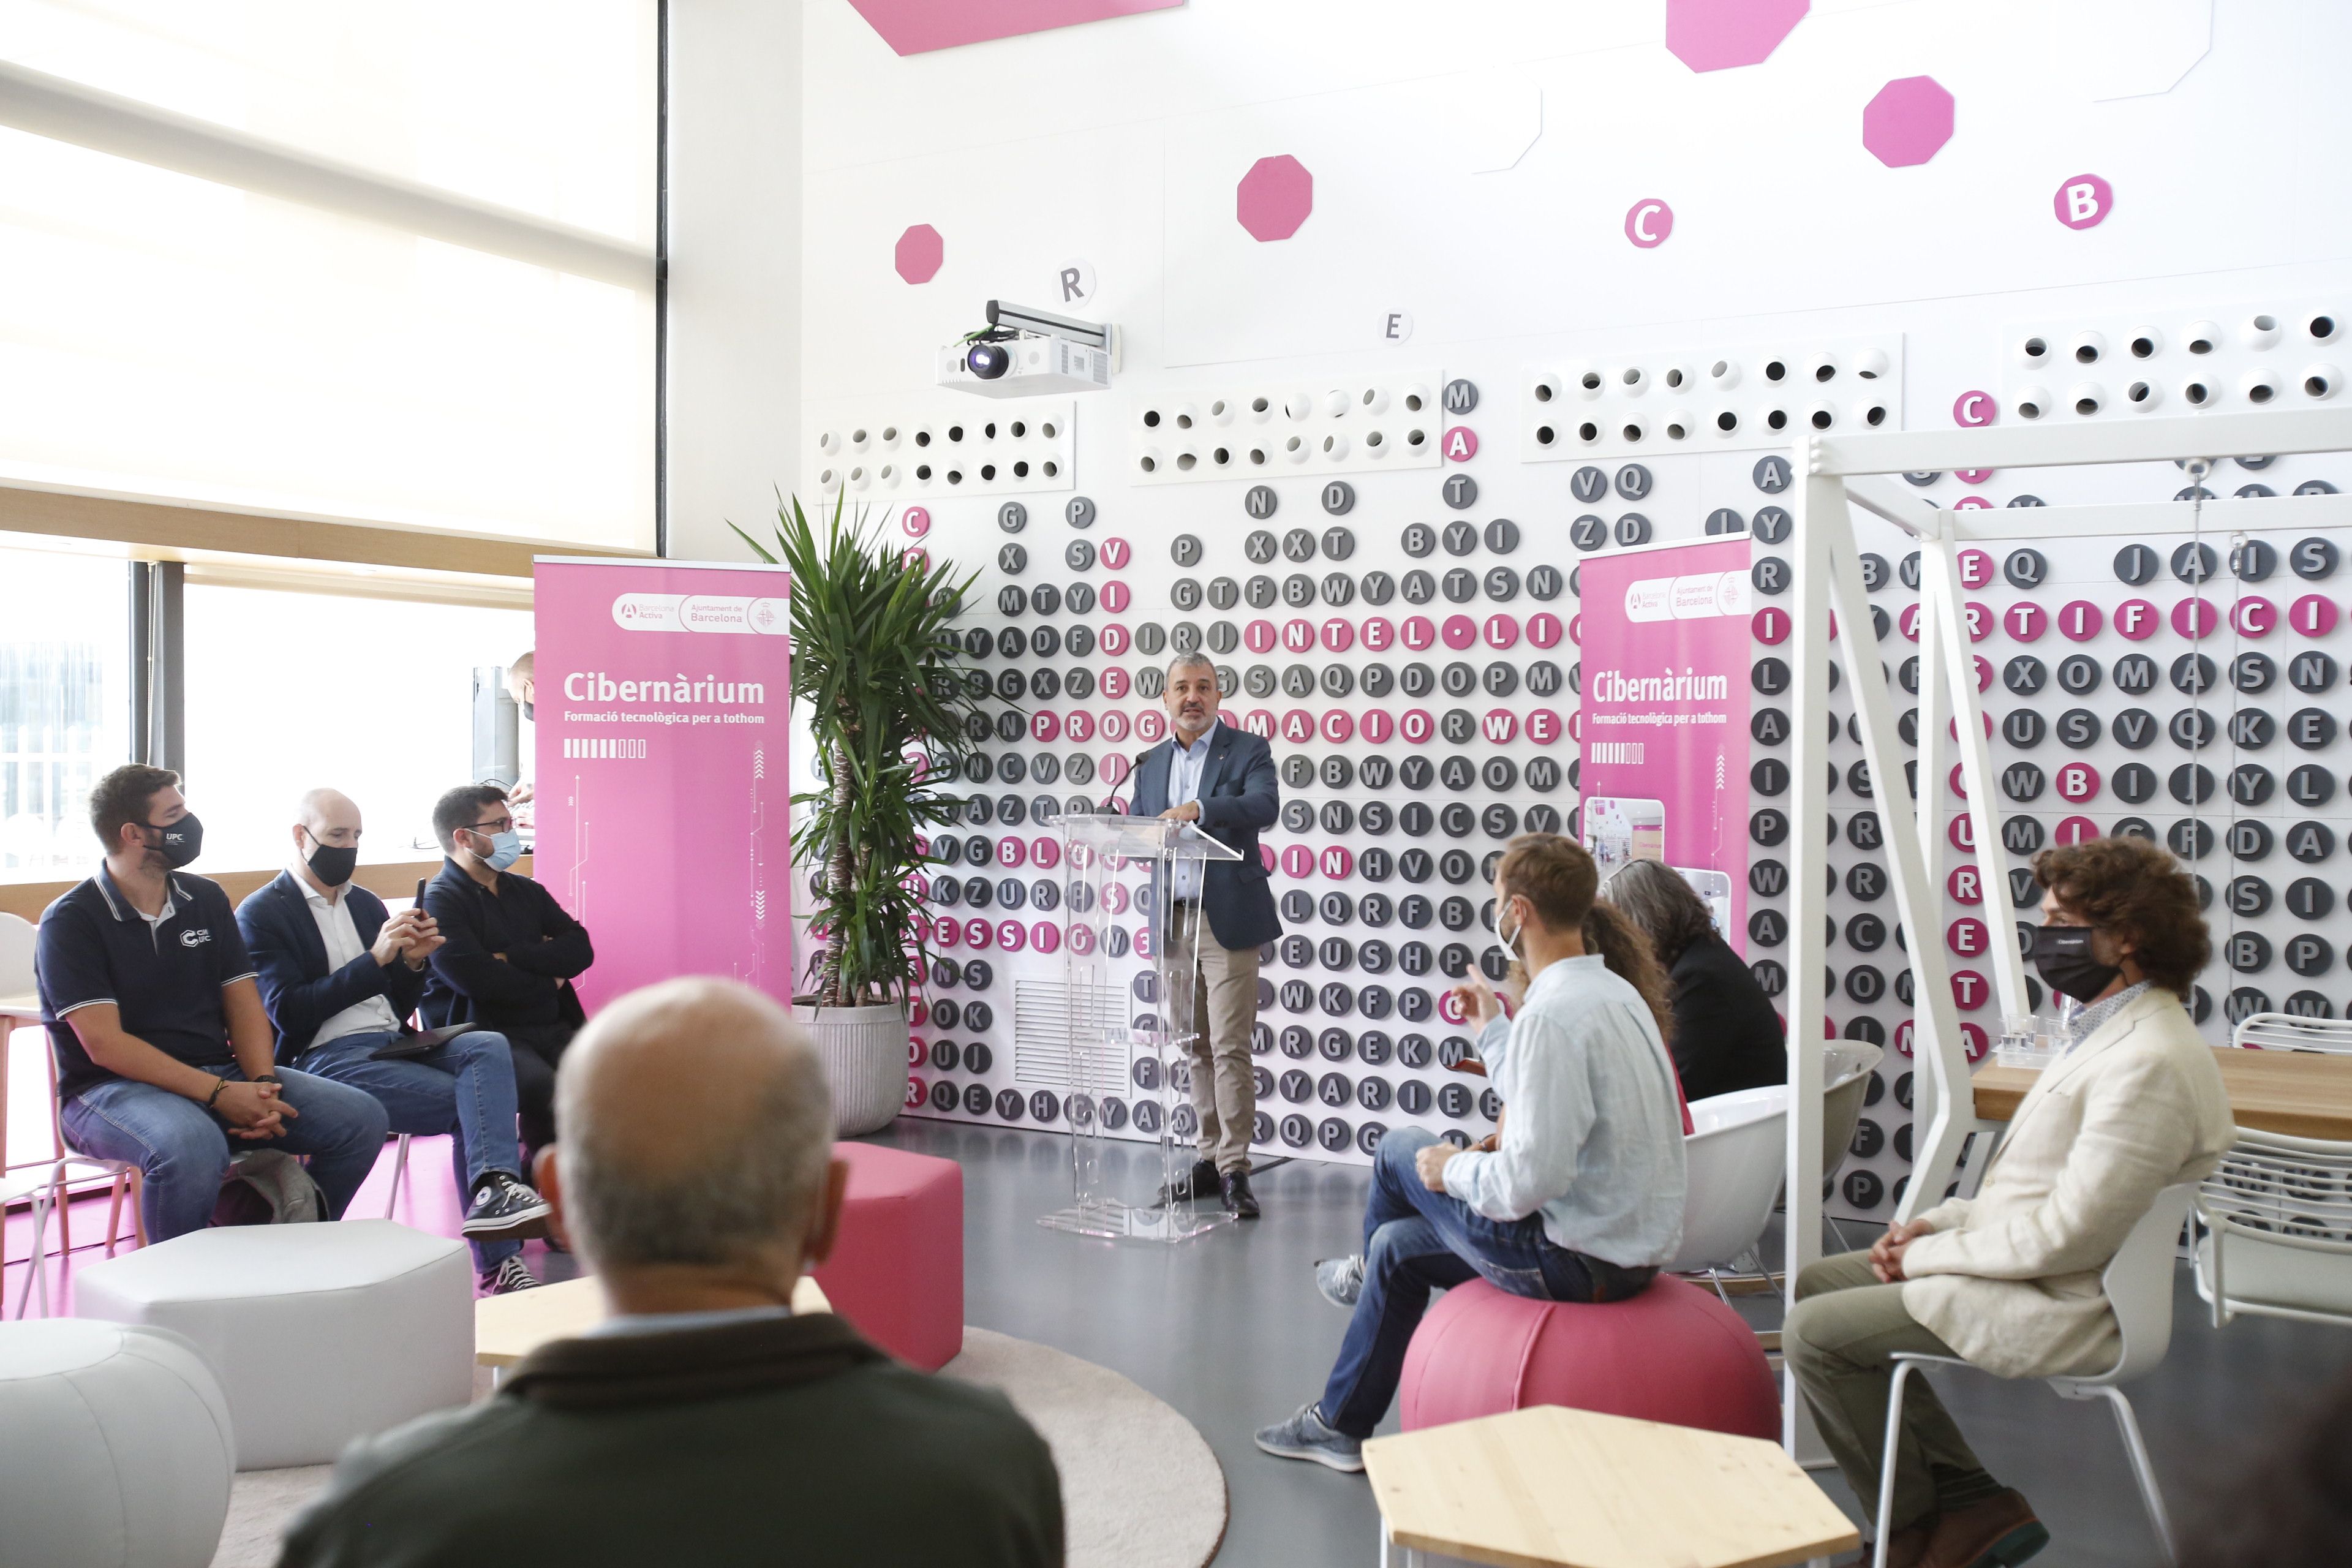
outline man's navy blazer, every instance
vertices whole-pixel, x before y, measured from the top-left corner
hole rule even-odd
[[[327,1019],[373,995],[383,995],[394,1016],[405,1021],[415,1010],[427,983],[428,972],[411,971],[403,961],[380,966],[369,951],[389,916],[380,898],[354,883],[343,891],[362,951],[350,963],[331,971],[326,948],[302,888],[289,869],[247,897],[236,910],[237,922],[257,972],[262,1001],[278,1037],[277,1060],[291,1066]]]
[[[1278,778],[1266,740],[1220,722],[1213,728],[1198,793],[1201,831],[1241,853],[1240,861],[1212,861],[1205,864],[1201,902],[1211,931],[1220,945],[1231,951],[1259,947],[1283,934],[1258,842],[1258,833],[1275,824],[1279,812]],[[1167,808],[1177,742],[1172,738],[1142,754],[1134,777],[1133,816],[1156,816]]]

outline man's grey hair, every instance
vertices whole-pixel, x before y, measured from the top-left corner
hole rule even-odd
[[[1206,653],[1197,650],[1177,654],[1170,661],[1167,667],[1167,673],[1172,675],[1177,669],[1196,667],[1208,668],[1214,676],[1216,668],[1213,661]]]
[[[747,1261],[803,1235],[826,1183],[834,1130],[831,1100],[823,1068],[804,1031],[767,996],[732,982],[688,978],[646,988],[607,1005],[570,1048],[558,1080],[559,1157],[566,1215],[583,1257],[598,1267],[719,1266]],[[641,1076],[648,1055],[682,1086],[682,1099],[667,1116],[619,1090]],[[638,1058],[604,1066],[599,1055]]]

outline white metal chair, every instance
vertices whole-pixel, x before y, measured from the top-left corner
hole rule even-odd
[[[1860,1040],[1843,1040],[1823,1047],[1824,1102],[1822,1173],[1825,1180],[1833,1176],[1850,1152],[1851,1142],[1867,1100],[1871,1076],[1884,1061],[1884,1048]]]
[[[0,994],[12,995],[30,994],[36,989],[35,962],[36,929],[32,922],[12,913],[0,911]]]
[[[111,1197],[106,1249],[108,1258],[115,1255],[125,1197],[129,1196],[136,1239],[142,1247],[147,1242],[142,1210],[142,1173],[134,1163],[89,1155],[70,1148],[62,1123],[54,1048],[44,1050],[56,1159],[36,1169],[37,1184],[47,1195],[35,1201],[27,1276],[19,1292],[16,1312],[20,1320],[37,1282],[45,1317],[49,1310],[46,1271],[46,1222],[48,1213],[55,1212],[60,1232],[60,1259],[71,1253],[69,1187],[74,1181],[100,1177],[110,1181]]]
[[[19,1294],[17,1317],[24,1318],[26,1302],[37,1288],[43,1317],[49,1315],[49,1296],[42,1239],[48,1210],[56,1200],[56,1190],[47,1168],[14,1173],[0,1171],[0,1214],[24,1199],[30,1202],[34,1236],[26,1261],[28,1275]]]
[[[2231,1043],[2234,1047],[2352,1055],[2352,1018],[2340,1020],[2313,1018],[2274,1012],[2248,1015],[2233,1027]]]
[[[2237,1142],[2215,1173],[2200,1184],[2195,1207],[2195,1283],[2218,1329],[2240,1312],[2352,1326],[2352,1143],[2294,1137],[2240,1128]]]
[[[2116,1365],[2103,1374],[2044,1379],[2061,1397],[2075,1400],[2105,1399],[2112,1408],[2148,1517],[2167,1564],[2177,1561],[2172,1532],[2137,1417],[2120,1385],[2150,1372],[2168,1352],[2172,1326],[2172,1275],[2176,1244],[2197,1186],[2185,1183],[2164,1188],[2147,1212],[2138,1220],[2102,1274],[2102,1288],[2115,1313],[2122,1340]],[[1911,1373],[1927,1365],[1970,1366],[1962,1359],[1917,1353],[1895,1355],[1877,1507],[1874,1568],[1885,1568],[1906,1381]]]
[[[46,1229],[49,1214],[56,1213],[63,1250],[70,1252],[70,1214],[66,1201],[69,1184],[94,1174],[111,1178],[114,1189],[113,1212],[110,1224],[109,1252],[111,1256],[118,1237],[121,1202],[126,1186],[135,1194],[139,1177],[136,1168],[83,1156],[68,1149],[59,1118],[55,1058],[44,1028],[36,1030],[45,1063],[51,1116],[52,1156],[0,1171],[0,1211],[19,1201],[30,1199],[33,1225],[25,1280],[18,1293],[16,1311],[20,1319],[37,1292],[45,1317],[50,1310],[46,1264]],[[31,921],[0,911],[0,994],[31,994],[36,988],[35,957],[37,932]],[[7,1061],[0,1058],[0,1072],[7,1071]]]
[[[388,1220],[394,1217],[408,1166],[412,1134],[399,1133],[394,1135],[397,1141],[394,1169],[383,1217]]]
[[[1721,1297],[1720,1270],[1759,1242],[1768,1224],[1783,1183],[1788,1095],[1786,1086],[1770,1086],[1710,1097],[1688,1104],[1694,1130],[1685,1135],[1686,1186],[1681,1248],[1666,1268],[1677,1273],[1705,1272]]]
[[[1862,1040],[1842,1040],[1823,1047],[1822,1178],[1825,1197],[1844,1161],[1850,1157],[1853,1139],[1867,1100],[1872,1078],[1884,1060],[1884,1048]],[[1843,1232],[1835,1218],[1823,1215],[1842,1247],[1845,1245]]]

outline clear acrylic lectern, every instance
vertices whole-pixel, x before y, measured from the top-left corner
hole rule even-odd
[[[1241,855],[1192,826],[1158,818],[1072,812],[1055,823],[1066,846],[1067,931],[1063,993],[1032,1014],[1047,1032],[1058,1026],[1066,1037],[1069,1074],[1066,1099],[1074,1203],[1040,1219],[1045,1226],[1097,1237],[1183,1241],[1231,1218],[1216,1196],[1161,1204],[1158,1197],[1189,1174],[1194,1157],[1194,1140],[1178,1137],[1176,1110],[1190,1103],[1179,1088],[1190,1042],[1205,1024],[1192,1006],[1200,921],[1186,952],[1175,952],[1157,936],[1170,931],[1170,903],[1179,863],[1240,860]],[[1102,1139],[1131,1119],[1139,1131],[1158,1132],[1157,1172],[1145,1161],[1122,1176],[1106,1171]]]

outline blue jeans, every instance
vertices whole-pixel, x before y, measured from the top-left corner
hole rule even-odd
[[[1429,1189],[1416,1172],[1415,1153],[1439,1141],[1423,1129],[1402,1128],[1388,1132],[1378,1148],[1364,1222],[1365,1281],[1318,1408],[1323,1420],[1339,1433],[1360,1439],[1370,1436],[1395,1396],[1409,1343],[1434,1290],[1481,1278],[1501,1290],[1537,1300],[1601,1302],[1626,1299],[1646,1287],[1655,1269],[1625,1268],[1559,1247],[1545,1237],[1539,1215],[1503,1223],[1478,1215],[1456,1197]]]
[[[309,1173],[320,1190],[331,1217],[340,1218],[379,1156],[388,1130],[387,1113],[373,1097],[308,1073],[280,1068],[280,1097],[295,1112],[278,1137],[257,1141],[228,1138],[225,1121],[196,1101],[154,1085],[117,1078],[94,1085],[64,1103],[60,1115],[71,1147],[88,1154],[137,1164],[142,1174],[142,1216],[150,1242],[163,1241],[209,1226],[234,1152],[264,1147],[310,1158]],[[242,1081],[245,1074],[232,1063],[202,1067],[214,1076]]]
[[[523,1179],[516,1139],[517,1097],[515,1065],[506,1039],[495,1031],[472,1031],[456,1037],[425,1055],[394,1060],[373,1060],[372,1053],[399,1037],[385,1031],[342,1036],[306,1051],[299,1059],[304,1071],[368,1092],[388,1111],[391,1131],[419,1135],[449,1134],[455,1179],[462,1208],[486,1175],[495,1171]],[[520,1240],[502,1239],[472,1244],[478,1271],[487,1272],[522,1249]]]

